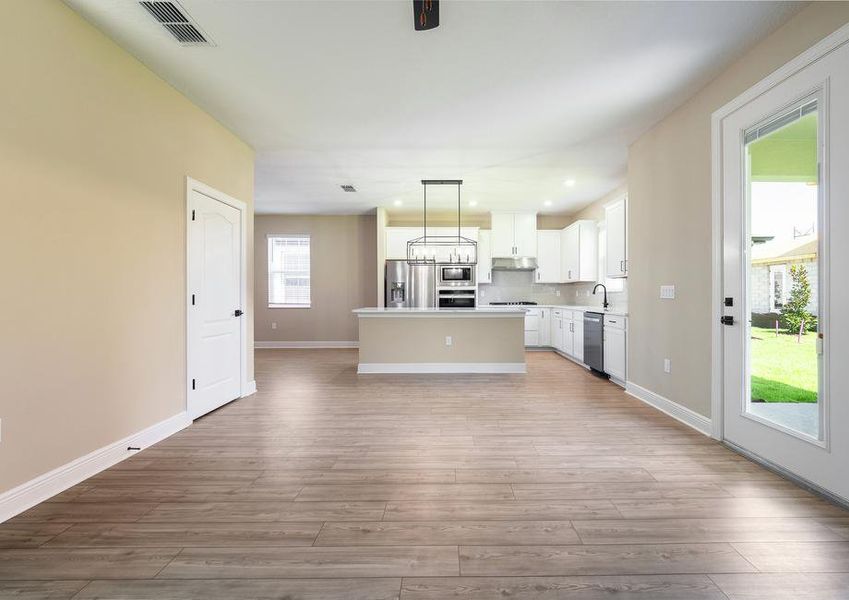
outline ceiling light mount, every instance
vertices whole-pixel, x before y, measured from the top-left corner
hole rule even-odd
[[[421,31],[433,29],[439,26],[439,0],[413,0],[414,25],[415,31]]]

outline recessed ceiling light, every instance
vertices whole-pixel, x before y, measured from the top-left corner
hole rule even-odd
[[[467,204],[471,207],[473,207],[477,205],[477,201],[476,200],[472,200]]]
[[[547,200],[543,202],[545,206],[551,206],[553,201]]]
[[[402,205],[402,201],[400,200],[396,200],[393,202],[394,206],[400,206]]]
[[[576,183],[575,179],[568,179],[563,182],[563,184],[564,186],[569,187],[573,187]]]

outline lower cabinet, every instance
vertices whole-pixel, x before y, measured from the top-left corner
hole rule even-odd
[[[622,384],[626,381],[626,349],[627,321],[626,317],[605,315],[604,332],[604,370],[611,378]]]
[[[539,345],[547,347],[551,345],[551,309],[547,308],[541,308],[539,311]]]
[[[563,309],[552,309],[552,313],[550,327],[550,345],[558,350],[563,351],[563,339],[564,335],[563,328]]]
[[[572,357],[583,363],[584,357],[584,333],[583,312],[575,311],[573,313],[572,328]]]
[[[524,340],[525,346],[541,346],[540,335],[541,319],[540,314],[543,309],[533,308],[526,311],[524,322]]]

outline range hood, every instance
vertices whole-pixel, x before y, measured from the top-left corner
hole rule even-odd
[[[498,270],[525,271],[532,271],[538,269],[537,259],[534,257],[505,257],[501,258],[492,258],[492,271]]]

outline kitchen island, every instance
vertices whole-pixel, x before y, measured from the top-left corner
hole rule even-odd
[[[476,308],[364,308],[354,310],[359,322],[359,356],[358,373],[526,373],[524,334],[525,309],[518,307],[501,307],[483,306]]]

